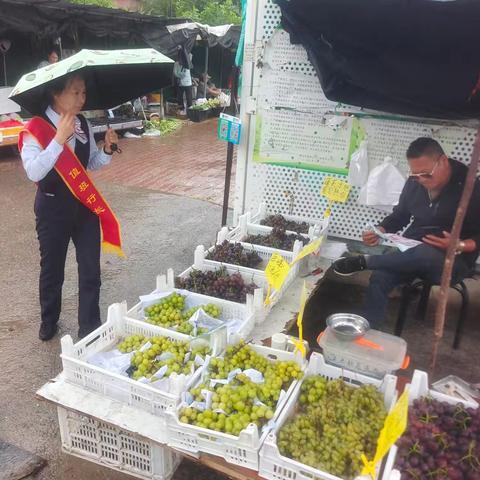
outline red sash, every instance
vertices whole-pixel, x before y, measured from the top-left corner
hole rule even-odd
[[[85,206],[99,217],[102,237],[101,242],[103,251],[116,254],[122,257],[125,256],[122,250],[120,225],[113,212],[96,187],[78,158],[69,145],[65,143],[64,148],[57,160],[54,167],[74,196]],[[54,137],[56,133],[55,127],[42,118],[34,116],[26,125],[24,130],[20,132],[18,145],[21,152],[23,144],[23,135],[28,132],[45,149]]]

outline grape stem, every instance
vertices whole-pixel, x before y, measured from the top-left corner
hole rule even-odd
[[[408,455],[409,456],[413,454],[420,454],[422,453],[422,449],[420,445],[419,441],[415,441],[415,443],[413,443],[409,450]]]
[[[432,421],[438,419],[438,416],[436,415],[430,415],[427,411],[425,414],[420,417],[419,416],[419,421],[426,424],[432,423]]]
[[[476,442],[472,440],[469,444],[468,451],[466,455],[460,459],[460,462],[468,461],[470,467],[474,469],[475,471],[479,470],[480,466],[480,461],[479,459],[473,452],[476,446]]]

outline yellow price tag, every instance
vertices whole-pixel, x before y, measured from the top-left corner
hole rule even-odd
[[[346,182],[334,177],[326,177],[323,183],[321,191],[321,195],[327,198],[330,202],[334,202],[345,203],[347,200],[351,189],[351,185]]]
[[[408,413],[408,398],[409,394],[408,390],[405,390],[398,400],[392,411],[388,414],[385,420],[384,426],[380,433],[377,443],[377,449],[373,461],[368,461],[364,454],[362,456],[362,460],[364,464],[362,475],[370,474],[372,478],[375,478],[375,467],[387,453],[394,444],[403,433],[407,427]]]
[[[288,263],[282,256],[275,252],[271,257],[265,269],[266,278],[268,282],[274,289],[279,290],[287,277],[290,270],[290,267]]]
[[[299,253],[295,259],[291,262],[290,266],[293,266],[296,262],[309,255],[313,253],[320,248],[321,245],[323,241],[323,236],[306,245]]]
[[[305,346],[303,342],[303,318],[305,307],[307,300],[307,293],[306,284],[304,281],[301,294],[300,303],[300,307],[297,319],[297,323],[299,334],[299,341],[293,339],[293,342],[298,350],[299,350],[304,358],[306,355],[306,351]]]

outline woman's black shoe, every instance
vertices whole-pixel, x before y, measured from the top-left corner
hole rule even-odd
[[[58,330],[58,328],[57,324],[50,324],[42,323],[39,330],[39,338],[43,341],[47,341],[53,338],[56,334]]]

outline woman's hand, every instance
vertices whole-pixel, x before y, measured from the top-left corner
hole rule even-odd
[[[75,120],[75,115],[72,113],[65,113],[60,115],[60,120],[57,127],[57,132],[54,138],[55,141],[61,145],[62,145],[72,136],[74,132]]]
[[[111,147],[112,144],[118,144],[118,137],[116,133],[113,129],[109,128],[108,128],[105,135],[105,142],[104,151],[108,154],[112,154],[113,152],[112,148]]]

